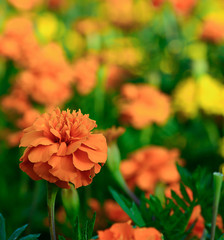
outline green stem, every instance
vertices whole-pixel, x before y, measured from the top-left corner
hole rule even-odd
[[[213,214],[212,223],[211,236],[211,240],[214,240],[215,238],[216,221],[217,217],[218,209],[220,198],[221,189],[222,185],[223,178],[223,174],[215,172],[214,174],[213,172],[214,186],[214,192],[213,209]]]
[[[55,208],[55,201],[58,190],[58,188],[57,186],[53,184],[48,182],[47,200],[48,210],[49,224],[49,228],[50,232],[51,240],[56,240],[55,223],[55,218],[54,214]]]

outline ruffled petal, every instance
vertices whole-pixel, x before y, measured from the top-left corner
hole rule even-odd
[[[90,160],[95,163],[105,163],[107,159],[107,151],[103,150],[105,151],[95,150],[90,148],[84,145],[81,145],[79,149],[87,153]]]
[[[21,138],[20,147],[33,146],[35,147],[39,145],[50,145],[54,142],[48,138],[43,136],[43,132],[41,131],[34,131],[30,132],[24,133],[23,137]]]
[[[76,141],[72,143],[67,147],[67,151],[66,155],[69,155],[75,152],[81,145],[83,141]]]
[[[87,153],[83,152],[79,150],[77,150],[73,155],[73,163],[76,168],[82,171],[89,170],[94,167],[94,163],[89,160]]]
[[[43,179],[49,181],[47,182],[55,183],[58,179],[58,178],[52,175],[49,171],[51,168],[51,167],[48,163],[44,163],[40,162],[42,163],[35,163],[33,169],[35,173]]]
[[[86,141],[83,144],[95,150],[99,150],[100,149],[105,151],[106,153],[107,151],[107,147],[106,138],[101,134],[90,134]]]
[[[44,146],[40,145],[34,148],[32,148],[28,156],[29,160],[33,163],[42,162],[47,162],[53,154],[57,152],[58,148],[58,144],[56,143],[49,146]]]
[[[72,182],[73,179],[76,178],[77,174],[77,171],[73,164],[72,159],[72,155],[66,156],[61,156],[53,155],[48,162],[52,167],[53,168],[48,171],[58,178],[63,181]]]
[[[34,180],[39,180],[42,178],[38,176],[33,170],[33,166],[34,164],[28,161],[24,161],[19,164],[19,165],[22,171],[26,173],[31,178]]]

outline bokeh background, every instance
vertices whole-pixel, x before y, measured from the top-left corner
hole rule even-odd
[[[129,186],[137,192],[155,193],[157,186],[169,187],[179,181],[175,163],[177,162],[192,172],[199,166],[206,168],[210,172],[222,170],[224,151],[224,3],[220,0],[67,0],[5,0],[0,2],[0,93],[1,97],[0,122],[0,211],[5,217],[8,234],[21,225],[28,223],[27,233],[42,233],[40,239],[48,239],[48,231],[46,197],[46,183],[42,181],[35,182],[19,169],[19,160],[24,150],[18,147],[23,129],[31,125],[39,115],[56,107],[80,110],[96,121],[99,130],[122,126],[126,131],[117,139],[122,161],[120,169]],[[96,229],[104,229],[120,219],[121,211],[112,198],[107,186],[119,188],[110,169],[106,164],[90,186],[78,189],[82,215],[91,215],[91,209],[97,213]],[[61,197],[59,195],[56,206],[57,230],[69,235],[70,227],[64,211]]]

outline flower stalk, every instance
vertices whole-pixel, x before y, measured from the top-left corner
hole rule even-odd
[[[116,142],[112,142],[108,147],[108,156],[107,165],[112,174],[114,178],[126,193],[137,205],[140,205],[140,201],[136,196],[128,187],[120,171],[120,164],[121,158],[119,149]]]
[[[213,173],[214,187],[214,192],[213,209],[212,227],[211,232],[211,240],[214,240],[215,238],[216,221],[217,217],[218,210],[220,198],[221,189],[222,185],[223,178],[223,174],[216,172]]]
[[[49,228],[50,232],[51,240],[56,240],[55,223],[55,201],[58,190],[58,188],[57,186],[53,184],[48,182],[47,185],[48,189],[47,190],[47,200],[48,210],[49,224]]]

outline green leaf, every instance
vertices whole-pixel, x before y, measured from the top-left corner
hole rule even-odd
[[[94,228],[96,216],[96,212],[95,212],[91,220],[88,220],[88,229],[87,236],[89,240],[92,236],[92,235]]]
[[[180,187],[181,193],[185,200],[189,203],[191,202],[191,201],[185,187],[182,183],[180,183]]]
[[[179,207],[183,208],[184,210],[188,208],[188,207],[185,202],[184,202],[182,198],[179,197],[175,191],[171,190],[171,194],[173,199],[175,200]]]
[[[28,224],[25,225],[15,230],[9,238],[8,240],[14,240],[18,239],[18,238],[25,229],[27,228]]]
[[[74,229],[72,237],[72,240],[82,240],[81,235],[80,226],[79,219],[78,216],[74,225]]]
[[[5,223],[5,220],[2,214],[0,212],[0,240],[6,240]]]
[[[221,237],[220,235],[220,238],[217,240],[224,240],[224,233]]]
[[[59,235],[58,236],[58,240],[66,240],[63,236]]]
[[[38,240],[38,237],[40,237],[40,234],[31,234],[29,235],[28,235],[24,237],[20,238],[20,240]]]
[[[140,227],[144,227],[146,225],[144,221],[138,208],[134,202],[133,202],[131,206],[128,206],[128,200],[123,197],[125,196],[120,196],[116,191],[111,188],[109,188],[110,191],[115,200],[121,207],[129,216],[135,223],[137,225]]]

